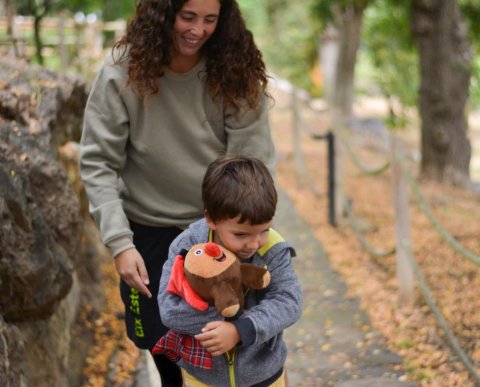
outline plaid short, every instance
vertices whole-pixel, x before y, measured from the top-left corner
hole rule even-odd
[[[181,358],[187,363],[200,368],[211,369],[213,365],[212,354],[203,347],[198,340],[191,336],[180,334],[170,330],[156,344],[152,351],[152,355],[164,354],[173,361],[178,362]]]

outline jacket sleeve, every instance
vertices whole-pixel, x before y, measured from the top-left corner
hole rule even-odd
[[[237,113],[232,111],[226,113],[225,118],[225,130],[227,134],[227,153],[238,154],[258,158],[266,164],[273,176],[275,176],[275,150],[270,128],[268,110],[269,109],[266,97],[264,97],[258,111],[253,109],[245,109]]]
[[[243,345],[247,345],[263,343],[282,332],[283,330],[292,325],[300,318],[302,309],[302,290],[292,264],[291,249],[284,246],[275,246],[268,254],[270,258],[266,263],[271,276],[271,281],[264,293],[264,298],[256,305],[250,308],[247,313],[236,322],[234,322],[241,337]]]
[[[119,195],[119,175],[126,162],[126,146],[129,134],[129,117],[127,109],[123,102],[121,95],[125,86],[126,80],[120,65],[113,65],[110,58],[105,63],[95,79],[85,108],[84,123],[80,147],[80,170],[89,200],[90,210],[101,232],[102,241],[111,249],[113,256],[133,246],[132,235]]]
[[[218,314],[215,308],[211,306],[205,311],[199,311],[195,309],[179,296],[170,294],[166,291],[172,270],[173,265],[176,256],[183,248],[188,249],[195,243],[186,243],[181,240],[179,244],[175,240],[170,247],[169,256],[163,267],[159,286],[158,301],[162,323],[167,327],[179,333],[194,335],[200,333],[202,328],[210,321],[219,320],[224,320]]]

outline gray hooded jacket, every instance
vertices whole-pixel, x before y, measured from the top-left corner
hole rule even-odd
[[[233,361],[225,355],[213,357],[213,368],[209,370],[194,367],[180,360],[178,364],[190,374],[202,382],[214,386],[252,386],[270,378],[281,370],[286,360],[287,350],[283,337],[283,330],[295,323],[300,318],[302,307],[302,294],[301,287],[293,268],[291,258],[295,256],[295,252],[276,231],[270,229],[268,243],[250,258],[249,262],[263,267],[266,265],[271,275],[271,283],[266,289],[259,291],[250,290],[245,297],[245,307],[248,311],[237,320],[233,321],[242,339],[236,348]],[[166,291],[175,257],[183,249],[188,250],[195,244],[211,241],[211,235],[207,222],[203,219],[194,223],[174,240],[170,247],[169,257],[163,268],[158,297],[162,322],[171,329],[177,332],[190,335],[198,334],[207,322],[224,319],[218,315],[214,307],[210,307],[204,312],[195,310],[178,296],[169,294]]]

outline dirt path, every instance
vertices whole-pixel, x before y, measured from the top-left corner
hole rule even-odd
[[[372,326],[365,312],[360,309],[358,299],[346,296],[346,286],[343,280],[331,266],[323,248],[313,234],[309,226],[299,217],[291,201],[284,192],[280,190],[280,203],[275,219],[275,228],[296,248],[297,256],[294,261],[296,270],[303,287],[304,297],[304,310],[300,321],[286,331],[286,338],[289,349],[287,365],[290,386],[330,386],[343,387],[378,386],[387,387],[416,386],[416,384],[401,381],[404,377],[402,366],[402,359],[387,349],[383,338]]]

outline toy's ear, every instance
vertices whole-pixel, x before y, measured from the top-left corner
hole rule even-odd
[[[242,284],[245,286],[254,289],[264,289],[269,285],[271,277],[269,271],[265,268],[260,267],[253,264],[245,263],[241,263]]]
[[[195,309],[202,311],[204,311],[208,308],[209,304],[199,297],[196,292],[192,289],[185,276],[184,269],[184,255],[177,255],[174,263],[169,281],[167,287],[167,291],[168,293],[177,295],[184,299],[187,303]],[[183,249],[181,253],[184,253]]]

